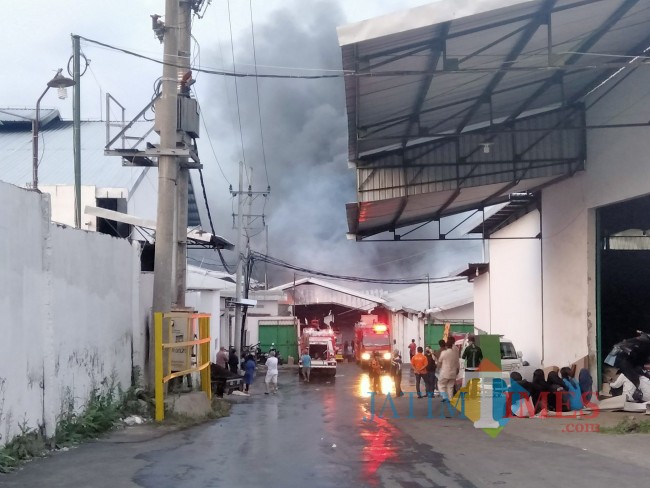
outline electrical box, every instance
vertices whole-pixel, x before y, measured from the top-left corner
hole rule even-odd
[[[185,132],[192,138],[199,138],[200,118],[200,114],[197,100],[186,96],[178,96],[177,115],[177,130]],[[157,116],[154,125],[154,130],[158,133],[160,133],[160,124]],[[160,99],[156,104],[157,106],[160,102]]]
[[[186,132],[193,138],[199,138],[200,118],[199,107],[196,99],[185,97],[178,97],[178,130]]]

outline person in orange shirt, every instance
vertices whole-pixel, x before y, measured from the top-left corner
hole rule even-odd
[[[418,398],[423,398],[420,387],[421,380],[425,380],[425,385],[426,383],[425,377],[426,379],[428,361],[426,357],[423,353],[423,348],[418,346],[417,352],[411,359],[411,363],[416,379],[416,390]]]

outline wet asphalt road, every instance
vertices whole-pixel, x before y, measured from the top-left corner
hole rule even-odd
[[[441,411],[438,398],[432,401],[404,398],[395,401],[400,419],[375,419],[368,421],[370,401],[367,395],[367,377],[354,365],[341,365],[336,380],[314,378],[308,385],[299,380],[295,369],[280,372],[280,392],[276,395],[263,395],[262,377],[258,378],[250,398],[241,398],[234,406],[230,417],[189,429],[152,438],[151,429],[142,438],[115,436],[27,464],[23,470],[0,478],[0,486],[31,488],[86,487],[90,488],[127,487],[153,488],[180,487],[294,487],[298,488],[357,487],[476,487],[502,485],[515,487],[542,486],[588,487],[636,485],[650,474],[649,470],[570,447],[511,436],[505,432],[495,440],[474,428],[467,419],[426,419],[429,414],[438,417]],[[403,380],[405,390],[413,391],[412,379],[407,372]],[[410,409],[414,418],[407,418]],[[376,410],[383,399],[375,404]]]
[[[264,395],[263,376],[257,378],[250,398],[238,397],[229,417],[186,430],[165,435],[155,439],[106,440],[95,442],[27,464],[21,471],[5,476],[0,475],[0,487],[80,487],[99,488],[120,486],[129,487],[160,488],[181,486],[192,487],[304,487],[319,488],[357,486],[387,486],[382,478],[395,474],[419,471],[413,464],[427,461],[417,453],[419,447],[386,420],[363,421],[369,416],[368,378],[355,364],[340,365],[336,379],[313,377],[310,383],[300,382],[296,370],[281,370],[278,395]],[[396,486],[432,486],[407,481]],[[452,476],[462,482],[463,476]]]

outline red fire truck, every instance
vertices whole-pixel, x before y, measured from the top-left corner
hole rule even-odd
[[[388,370],[392,358],[390,327],[386,324],[377,322],[377,316],[367,315],[363,315],[361,321],[355,324],[355,360],[363,367],[367,367],[373,355],[378,354],[378,358],[384,369]]]

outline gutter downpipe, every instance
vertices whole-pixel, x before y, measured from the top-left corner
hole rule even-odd
[[[542,303],[541,304],[542,326],[542,355],[541,361],[542,368],[544,365],[545,354],[544,333],[544,235],[542,231],[543,222],[542,215],[542,206],[540,200],[539,211],[539,261],[541,284],[540,290]]]

